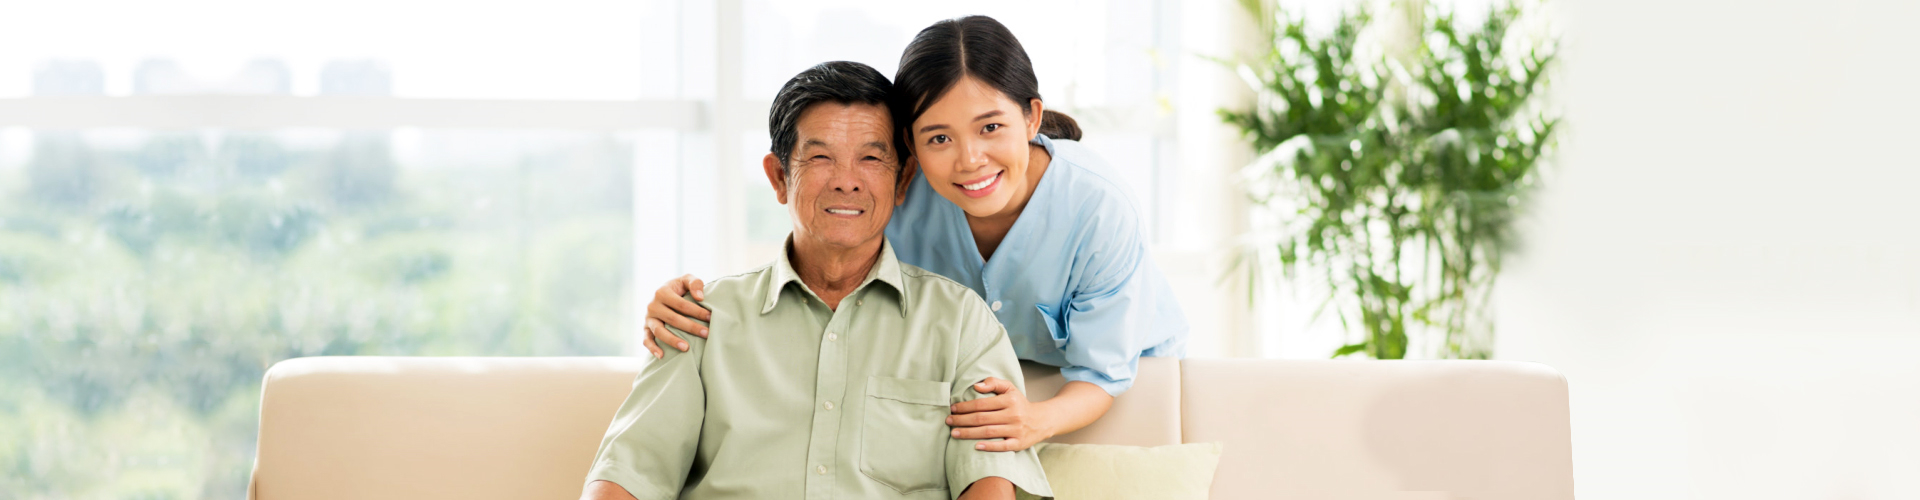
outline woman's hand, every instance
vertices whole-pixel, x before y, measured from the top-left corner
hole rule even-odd
[[[644,324],[645,338],[643,345],[657,359],[665,356],[659,344],[670,345],[684,352],[689,348],[684,340],[676,336],[663,325],[669,325],[702,338],[707,338],[708,332],[705,326],[695,322],[694,318],[704,321],[711,321],[711,312],[684,298],[689,292],[694,300],[704,300],[704,283],[690,274],[669,281],[655,293],[654,300],[649,303]]]
[[[983,439],[1003,438],[999,441],[984,441],[976,443],[975,449],[986,451],[1017,451],[1024,450],[1052,436],[1052,430],[1042,420],[1025,394],[1008,381],[993,376],[973,385],[975,391],[984,394],[992,393],[996,396],[966,401],[953,405],[946,423],[953,428],[952,436],[961,439]]]

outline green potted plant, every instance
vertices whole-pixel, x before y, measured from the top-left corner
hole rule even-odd
[[[1497,6],[1476,26],[1460,26],[1454,13],[1419,4],[1402,4],[1406,17],[1400,47],[1362,41],[1393,40],[1366,10],[1344,13],[1330,30],[1311,32],[1302,17],[1262,0],[1243,1],[1259,22],[1264,44],[1262,53],[1230,64],[1255,91],[1249,108],[1220,110],[1223,120],[1237,128],[1260,156],[1245,169],[1257,225],[1241,267],[1261,278],[1275,272],[1295,283],[1304,283],[1299,268],[1310,268],[1328,296],[1320,311],[1334,311],[1353,337],[1332,356],[1360,354],[1379,359],[1405,358],[1413,345],[1435,346],[1427,355],[1449,358],[1489,358],[1493,332],[1488,301],[1505,256],[1515,246],[1514,224],[1539,181],[1541,164],[1551,151],[1559,119],[1541,99],[1558,42],[1512,29],[1528,14],[1518,5]]]

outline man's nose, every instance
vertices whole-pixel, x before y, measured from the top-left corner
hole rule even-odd
[[[838,164],[833,168],[829,178],[829,187],[835,191],[846,193],[855,193],[862,190],[863,186],[856,166],[849,164]]]

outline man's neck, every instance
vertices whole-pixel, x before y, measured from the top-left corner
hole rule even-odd
[[[826,303],[830,309],[837,310],[838,303],[859,287],[877,263],[882,246],[880,238],[871,243],[850,248],[830,246],[795,238],[789,249],[789,259],[803,283]]]

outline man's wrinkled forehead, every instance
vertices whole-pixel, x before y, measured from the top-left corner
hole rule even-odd
[[[813,149],[836,150],[844,149],[863,150],[876,150],[885,154],[887,160],[896,161],[900,155],[890,112],[884,104],[821,102],[812,105],[802,112],[796,128],[796,152]]]

